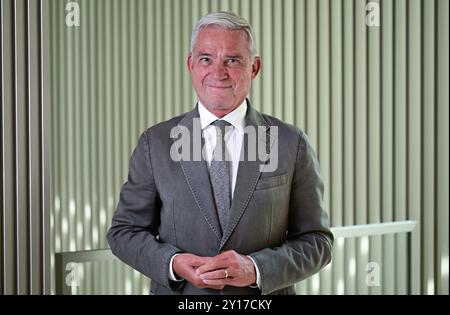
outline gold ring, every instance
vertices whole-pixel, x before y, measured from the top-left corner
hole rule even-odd
[[[225,279],[228,278],[228,272],[225,268],[224,272],[225,270],[225,278],[224,276]]]

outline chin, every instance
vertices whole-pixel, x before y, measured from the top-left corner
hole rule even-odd
[[[225,100],[223,98],[221,99],[215,99],[211,98],[209,102],[209,104],[215,108],[219,109],[223,109],[232,108],[234,103],[235,103],[235,99]]]
[[[222,105],[213,105],[209,107],[212,108],[210,109],[217,111],[223,111],[228,112],[234,110],[236,106]]]
[[[230,106],[226,104],[223,103],[223,102],[211,100],[211,101],[208,102],[208,107],[215,110],[225,110],[229,108],[230,108]]]
[[[229,106],[222,104],[218,103],[220,104],[216,103],[211,103],[210,107],[213,109],[220,110],[224,110],[229,108]]]

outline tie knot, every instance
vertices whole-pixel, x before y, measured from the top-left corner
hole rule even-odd
[[[221,128],[221,129],[231,125],[230,123],[224,120],[220,120],[218,119],[211,123],[211,124],[217,127]]]
[[[211,123],[211,124],[220,130],[220,134],[218,133],[217,132],[217,137],[220,137],[225,134],[225,127],[230,126],[232,125],[228,122],[224,120],[215,120],[215,121]]]

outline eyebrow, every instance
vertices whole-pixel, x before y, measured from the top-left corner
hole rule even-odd
[[[226,58],[243,59],[243,56],[239,54],[236,55],[227,55]]]
[[[212,55],[212,54],[204,52],[200,52],[199,54],[198,52],[198,57],[201,57],[206,56],[211,57]]]
[[[199,54],[198,52],[198,57],[211,57],[214,55],[209,53],[204,52],[200,52]],[[243,56],[239,54],[235,55],[227,55],[224,57],[228,58],[243,59]]]

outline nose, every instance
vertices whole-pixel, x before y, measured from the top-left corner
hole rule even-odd
[[[222,62],[216,62],[216,63],[212,65],[212,74],[214,79],[220,81],[218,80],[223,80],[228,78],[227,70],[225,66]]]

